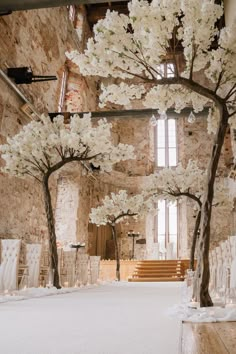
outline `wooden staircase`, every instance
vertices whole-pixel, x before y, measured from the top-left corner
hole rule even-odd
[[[186,269],[188,270],[189,260],[144,260],[138,262],[134,271],[133,275],[127,281],[134,282],[162,282],[179,281],[183,281]]]

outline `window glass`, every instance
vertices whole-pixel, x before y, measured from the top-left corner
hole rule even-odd
[[[160,251],[165,251],[166,247],[169,243],[173,243],[173,257],[177,259],[177,242],[178,232],[177,234],[178,226],[178,221],[177,203],[169,203],[165,200],[160,200],[157,205],[158,211],[156,221],[157,225],[156,229],[157,235],[156,240],[159,244]]]
[[[176,166],[177,162],[177,158],[176,137],[176,120],[170,118],[166,120],[162,119],[157,120],[156,130],[156,135],[157,139],[156,146],[156,154],[157,166],[159,167],[163,167]]]
[[[176,123],[175,119],[168,119],[168,143],[169,147],[176,147]]]
[[[163,148],[159,148],[157,151],[157,155],[158,167],[165,167],[166,164],[165,159],[165,149]]]
[[[176,149],[177,148],[169,148],[168,150],[169,162],[169,166],[172,167],[177,165]]]
[[[165,219],[166,213],[165,202],[163,199],[162,201],[158,201],[158,206],[157,204],[158,210],[158,235],[165,234]]]
[[[165,251],[166,247],[167,247],[168,243],[173,243],[173,256],[175,260],[177,258],[178,240],[178,212],[177,203],[169,203],[165,200],[160,200],[157,205],[158,211],[156,218],[156,234],[154,238],[159,244],[160,251]],[[165,149],[167,148],[157,148],[157,158],[159,167],[167,167],[166,160],[166,150],[168,155],[168,166],[176,166],[176,147]]]
[[[156,127],[156,162],[158,167],[173,167],[177,165],[176,119],[167,117],[167,119],[158,119]],[[178,219],[177,204],[169,204],[164,200],[158,202],[158,212],[156,218],[156,230],[155,241],[159,242],[160,250],[165,250],[166,245],[170,242],[172,242],[174,246],[174,256],[176,259],[177,255]],[[158,79],[165,78],[170,78],[175,76],[175,72],[173,63],[162,63],[157,68],[158,73],[157,77]]]
[[[177,226],[177,207],[176,203],[171,203],[168,208],[169,210],[169,233],[174,235],[176,234]]]
[[[173,63],[167,63],[167,72],[166,74],[167,78],[173,77],[175,76],[174,67]]]

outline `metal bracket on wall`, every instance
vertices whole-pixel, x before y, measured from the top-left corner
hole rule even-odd
[[[5,73],[4,71],[0,69],[0,76],[8,85],[19,97],[23,100],[24,104],[21,108],[21,109],[27,116],[33,120],[34,119],[40,118],[40,113],[38,112],[37,111],[32,104],[19,89],[9,78]]]

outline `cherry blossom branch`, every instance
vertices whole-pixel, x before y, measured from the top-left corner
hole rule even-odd
[[[214,92],[216,93],[220,85],[224,72],[224,70],[222,70],[219,75],[218,79]]]
[[[236,91],[236,85],[235,83],[229,91],[225,98],[226,102]]]
[[[130,217],[138,215],[137,213],[132,213],[128,211],[126,212],[125,212],[119,215],[115,218],[114,219],[113,221],[114,223],[120,219],[127,216],[131,216]]]

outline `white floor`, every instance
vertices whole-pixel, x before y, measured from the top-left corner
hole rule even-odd
[[[104,284],[93,288],[85,288],[73,293],[6,303],[0,304],[0,354],[155,354],[177,354],[179,349],[180,329],[180,321],[169,317],[166,313],[170,306],[180,303],[182,283],[123,283]]]

